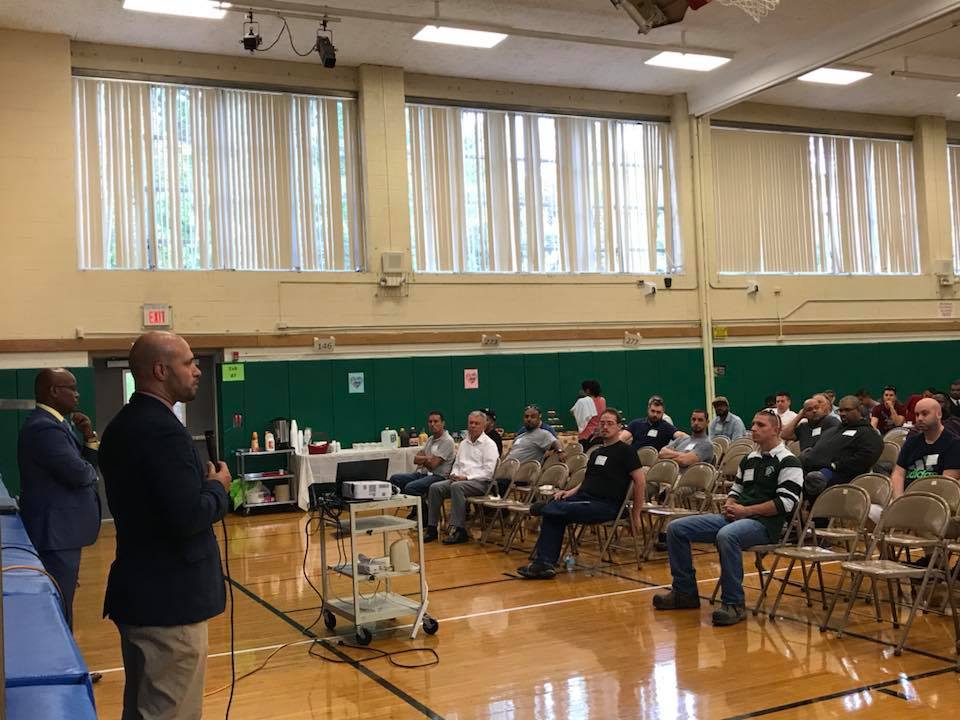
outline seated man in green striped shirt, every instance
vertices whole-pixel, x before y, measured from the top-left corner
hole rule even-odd
[[[767,409],[756,413],[752,425],[752,437],[760,449],[751,453],[742,460],[722,514],[693,516],[675,520],[668,526],[667,543],[672,576],[672,591],[653,597],[654,608],[661,610],[699,608],[700,603],[690,546],[690,542],[716,542],[721,562],[721,608],[712,613],[713,624],[723,626],[736,624],[745,618],[742,551],[752,546],[778,542],[785,523],[792,515],[800,499],[803,477],[801,463],[785,446],[780,437],[780,421],[775,409]]]

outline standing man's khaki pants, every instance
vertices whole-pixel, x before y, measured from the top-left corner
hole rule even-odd
[[[204,679],[208,647],[207,621],[194,624],[175,626],[137,626],[117,624],[120,635],[125,677],[122,720],[199,720],[202,715]]]

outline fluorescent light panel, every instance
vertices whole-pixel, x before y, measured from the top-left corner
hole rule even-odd
[[[703,72],[711,71],[729,62],[730,58],[692,53],[683,53],[671,51],[664,51],[647,60],[645,64],[662,67]]]
[[[494,47],[506,38],[507,34],[442,26],[426,25],[414,36],[414,40],[437,43],[488,49]]]
[[[833,85],[849,85],[871,76],[871,72],[824,67],[805,74],[797,78],[801,81]]]
[[[226,13],[226,9],[232,6],[227,2],[217,2],[213,0],[124,0],[123,9],[161,14],[210,19],[222,19]]]

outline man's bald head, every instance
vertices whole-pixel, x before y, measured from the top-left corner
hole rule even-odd
[[[917,402],[914,410],[915,416],[915,424],[923,433],[938,433],[942,428],[942,409],[940,404],[935,398],[923,398]]]
[[[62,414],[66,415],[75,411],[79,400],[76,378],[71,372],[63,368],[46,368],[37,373],[34,385],[35,401],[52,407]]]
[[[191,401],[195,397],[201,371],[195,365],[192,351],[184,339],[174,333],[163,331],[151,331],[139,337],[132,346],[129,355],[129,365],[135,380],[137,390],[159,396],[170,403]]]

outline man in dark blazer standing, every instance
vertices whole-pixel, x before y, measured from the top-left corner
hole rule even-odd
[[[89,417],[76,411],[79,399],[76,378],[67,369],[43,369],[37,375],[34,388],[37,407],[27,418],[18,436],[18,462],[22,488],[20,499],[22,520],[46,570],[54,577],[61,591],[66,620],[73,627],[73,602],[79,570],[82,548],[95,543],[100,529],[101,511],[97,487],[97,437]],[[76,435],[82,433],[83,441]]]
[[[201,718],[207,650],[207,620],[225,611],[225,589],[218,544],[212,526],[228,511],[228,489],[231,479],[226,465],[201,462],[191,436],[172,411],[175,402],[189,402],[196,397],[200,373],[189,345],[176,334],[155,331],[139,337],[128,355],[137,390],[103,433],[100,458],[107,499],[116,527],[116,557],[109,572],[104,611],[118,626],[125,673],[123,720],[192,720]]]

